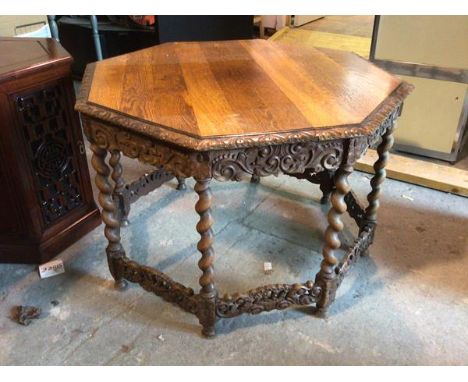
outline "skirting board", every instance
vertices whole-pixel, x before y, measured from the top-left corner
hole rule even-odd
[[[457,168],[441,165],[402,156],[397,154],[391,153],[386,169],[388,178],[394,179],[430,188],[463,196],[468,197],[468,171],[462,170]],[[374,173],[373,166],[374,162],[379,158],[375,150],[369,150],[366,155],[359,160],[355,165],[355,169],[361,171],[369,173]]]

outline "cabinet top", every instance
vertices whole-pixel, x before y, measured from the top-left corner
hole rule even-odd
[[[168,43],[102,61],[88,66],[76,107],[78,111],[95,119],[104,120],[158,139],[197,150],[240,147],[252,144],[274,143],[320,139],[346,138],[371,134],[382,121],[408,94],[410,86],[353,53],[261,40]]]
[[[70,61],[73,59],[68,52],[57,42],[53,39],[47,38],[30,38],[0,37],[0,82],[17,77],[29,72],[44,69],[51,66]]]

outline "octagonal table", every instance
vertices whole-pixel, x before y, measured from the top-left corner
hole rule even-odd
[[[379,197],[389,150],[393,144],[392,132],[403,101],[413,87],[352,53],[258,40],[215,42],[169,43],[88,65],[75,108],[81,113],[85,133],[91,144],[99,197],[108,245],[106,250],[110,271],[118,287],[124,287],[127,279],[196,315],[206,336],[214,336],[216,319],[285,308],[293,305],[315,305],[317,313],[324,314],[333,301],[338,287],[353,262],[366,253],[374,237]],[[293,284],[277,284],[264,286],[245,292],[221,296],[216,289],[214,279],[214,260],[210,180],[239,180],[247,173],[255,182],[261,177],[281,173],[319,184],[323,193],[322,204],[331,200],[321,266],[314,280]],[[202,255],[198,265],[201,271],[199,292],[178,283],[159,270],[139,264],[127,257],[120,240],[120,226],[126,224],[131,203],[174,177],[178,179],[180,189],[185,188],[184,179],[193,176],[199,200],[194,207],[201,218],[196,227],[201,237],[197,247]],[[347,181],[355,162],[369,147],[377,143],[379,156],[371,182],[372,190],[367,196],[368,206],[364,208],[358,202]],[[154,172],[126,185],[122,176],[121,154],[155,166]],[[341,215],[347,211],[359,227],[358,238],[339,260],[337,252],[341,245],[338,235],[343,228]],[[108,151],[111,155],[107,165],[105,159]]]

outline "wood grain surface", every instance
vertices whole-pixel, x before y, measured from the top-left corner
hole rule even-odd
[[[58,42],[50,38],[24,38],[0,37],[0,83],[14,78],[18,78],[24,75],[28,76],[35,72],[46,70],[52,66],[57,66],[67,62],[71,64],[72,58],[61,46]]]
[[[403,82],[356,55],[347,52],[290,45],[262,40],[241,40],[236,41],[177,43],[165,44],[102,61],[96,64],[87,102],[136,119],[198,138],[259,134],[324,129],[341,126],[359,125]]]
[[[445,165],[430,162],[426,160],[418,159],[392,153],[386,169],[388,178],[400,180],[406,182],[423,186],[463,196],[468,197],[468,171]],[[378,156],[375,150],[369,150],[365,156],[359,159],[355,166],[357,170],[370,173],[374,173],[373,165],[378,158]]]

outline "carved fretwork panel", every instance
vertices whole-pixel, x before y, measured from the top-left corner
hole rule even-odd
[[[134,203],[138,198],[147,194],[159,187],[173,178],[175,177],[162,168],[156,170],[149,174],[146,174],[129,184],[125,184],[124,192],[129,200],[129,203]]]
[[[335,289],[339,287],[345,276],[353,264],[355,264],[360,257],[367,251],[373,241],[376,225],[374,224],[370,224],[363,227],[358,236],[351,247],[343,257],[335,268],[334,270],[337,277]]]
[[[276,175],[280,173],[294,174],[296,173],[301,174],[308,170],[315,172],[335,170],[340,164],[343,158],[344,152],[344,144],[345,140],[338,140],[336,141],[317,141],[269,146],[213,152],[212,167],[213,165],[213,177],[222,180],[241,180],[242,176],[246,174],[261,176]]]
[[[379,126],[373,134],[367,136],[367,142],[363,144],[372,148],[376,148],[385,132],[395,124],[396,120],[400,114],[401,110],[402,104],[399,104],[387,117]]]
[[[347,211],[350,216],[354,219],[359,227],[360,228],[362,228],[364,223],[365,223],[365,210],[363,206],[361,206],[356,196],[353,191],[351,191],[345,196],[344,200],[347,206]]]
[[[222,298],[217,298],[216,309],[216,315],[223,318],[230,317],[234,317],[245,313],[256,314],[277,309],[282,310],[290,307],[294,305],[309,305],[316,302],[320,296],[321,290],[319,286],[315,286],[311,280],[303,284],[275,284],[257,288],[243,294],[227,295]]]
[[[207,152],[195,152],[169,146],[161,142],[149,139],[139,134],[131,133],[131,132],[84,118],[83,121],[84,132],[89,141],[106,150],[119,150],[126,156],[132,158],[137,159],[144,163],[157,167],[163,168],[175,176],[184,178],[191,177],[195,177],[206,178],[210,177],[210,171],[209,158]]]
[[[49,225],[70,211],[83,204],[83,198],[80,183],[80,178],[76,161],[73,155],[73,148],[72,125],[65,105],[66,99],[65,90],[62,85],[56,85],[28,94],[15,96],[15,104],[19,122],[26,144],[26,152],[32,167],[36,191],[45,225]]]
[[[179,177],[213,178],[223,181],[231,180],[238,181],[247,175],[265,176],[276,175],[282,173],[297,176],[307,173],[312,176],[324,172],[334,172],[341,164],[345,163],[352,165],[365,153],[370,144],[378,141],[379,137],[388,127],[392,125],[398,113],[398,108],[393,112],[387,115],[379,128],[370,136],[322,141],[307,141],[299,143],[288,143],[236,149],[203,151],[199,152],[169,145],[130,131],[84,118],[84,127],[85,133],[90,141],[107,150],[120,150],[126,156],[138,159],[143,162],[157,167],[161,167]]]

